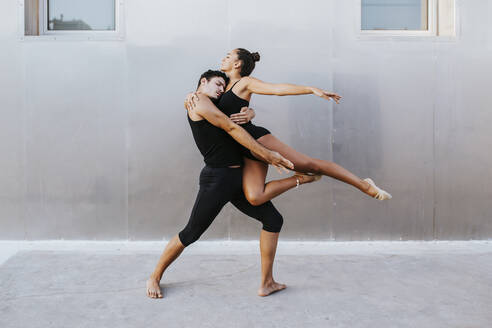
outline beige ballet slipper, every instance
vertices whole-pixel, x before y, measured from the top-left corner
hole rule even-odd
[[[376,199],[381,200],[388,200],[392,198],[392,195],[376,186],[372,179],[368,178],[367,178],[363,180],[367,182],[377,190],[377,194],[373,197]]]

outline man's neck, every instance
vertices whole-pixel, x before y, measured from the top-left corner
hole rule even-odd
[[[217,105],[220,98],[214,98],[209,96],[205,93],[203,93],[200,89],[200,88],[195,92],[200,96],[205,96],[209,98],[212,102],[213,103],[215,104],[213,105]]]

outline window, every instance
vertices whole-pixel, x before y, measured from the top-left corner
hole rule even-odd
[[[360,28],[361,34],[380,35],[400,35],[455,36],[455,27],[454,0],[361,0],[361,15]]]
[[[123,5],[123,0],[24,0],[23,26],[24,36],[40,36],[56,38],[68,38],[101,39],[122,38],[121,27],[123,9],[119,8]]]
[[[47,0],[47,15],[48,19],[46,29],[50,31],[59,30],[102,30],[115,31],[115,4],[114,0],[86,0],[82,1],[78,0]]]
[[[362,30],[428,30],[428,7],[427,0],[362,0]]]

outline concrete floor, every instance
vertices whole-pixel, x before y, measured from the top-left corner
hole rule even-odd
[[[288,285],[288,289],[264,298],[256,296],[260,270],[257,242],[199,242],[190,246],[165,274],[161,285],[164,289],[165,298],[157,300],[145,297],[145,282],[160,254],[165,242],[140,243],[135,242],[0,242],[0,327],[302,327],[492,327],[492,241],[452,242],[351,242],[301,243],[280,241],[275,268],[276,279]]]

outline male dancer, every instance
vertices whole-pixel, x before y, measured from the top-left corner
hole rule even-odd
[[[221,96],[228,81],[227,77],[223,72],[210,70],[201,75],[197,88],[198,99],[194,108],[188,111],[188,120],[196,143],[203,156],[206,164],[200,175],[200,188],[188,223],[185,228],[170,240],[161,256],[155,269],[146,283],[147,295],[152,298],[163,298],[159,283],[166,268],[180,255],[184,248],[199,239],[215,218],[226,203],[230,202],[242,212],[262,222],[263,226],[260,236],[260,246],[262,269],[262,281],[257,295],[266,296],[276,291],[286,288],[285,284],[280,284],[274,281],[272,269],[279,233],[283,223],[283,218],[270,201],[258,206],[251,205],[245,198],[242,188],[242,154],[236,141],[247,148],[270,164],[280,169],[293,168],[293,164],[278,153],[267,149],[258,143],[242,128],[233,122],[213,104],[212,100],[216,100]]]

